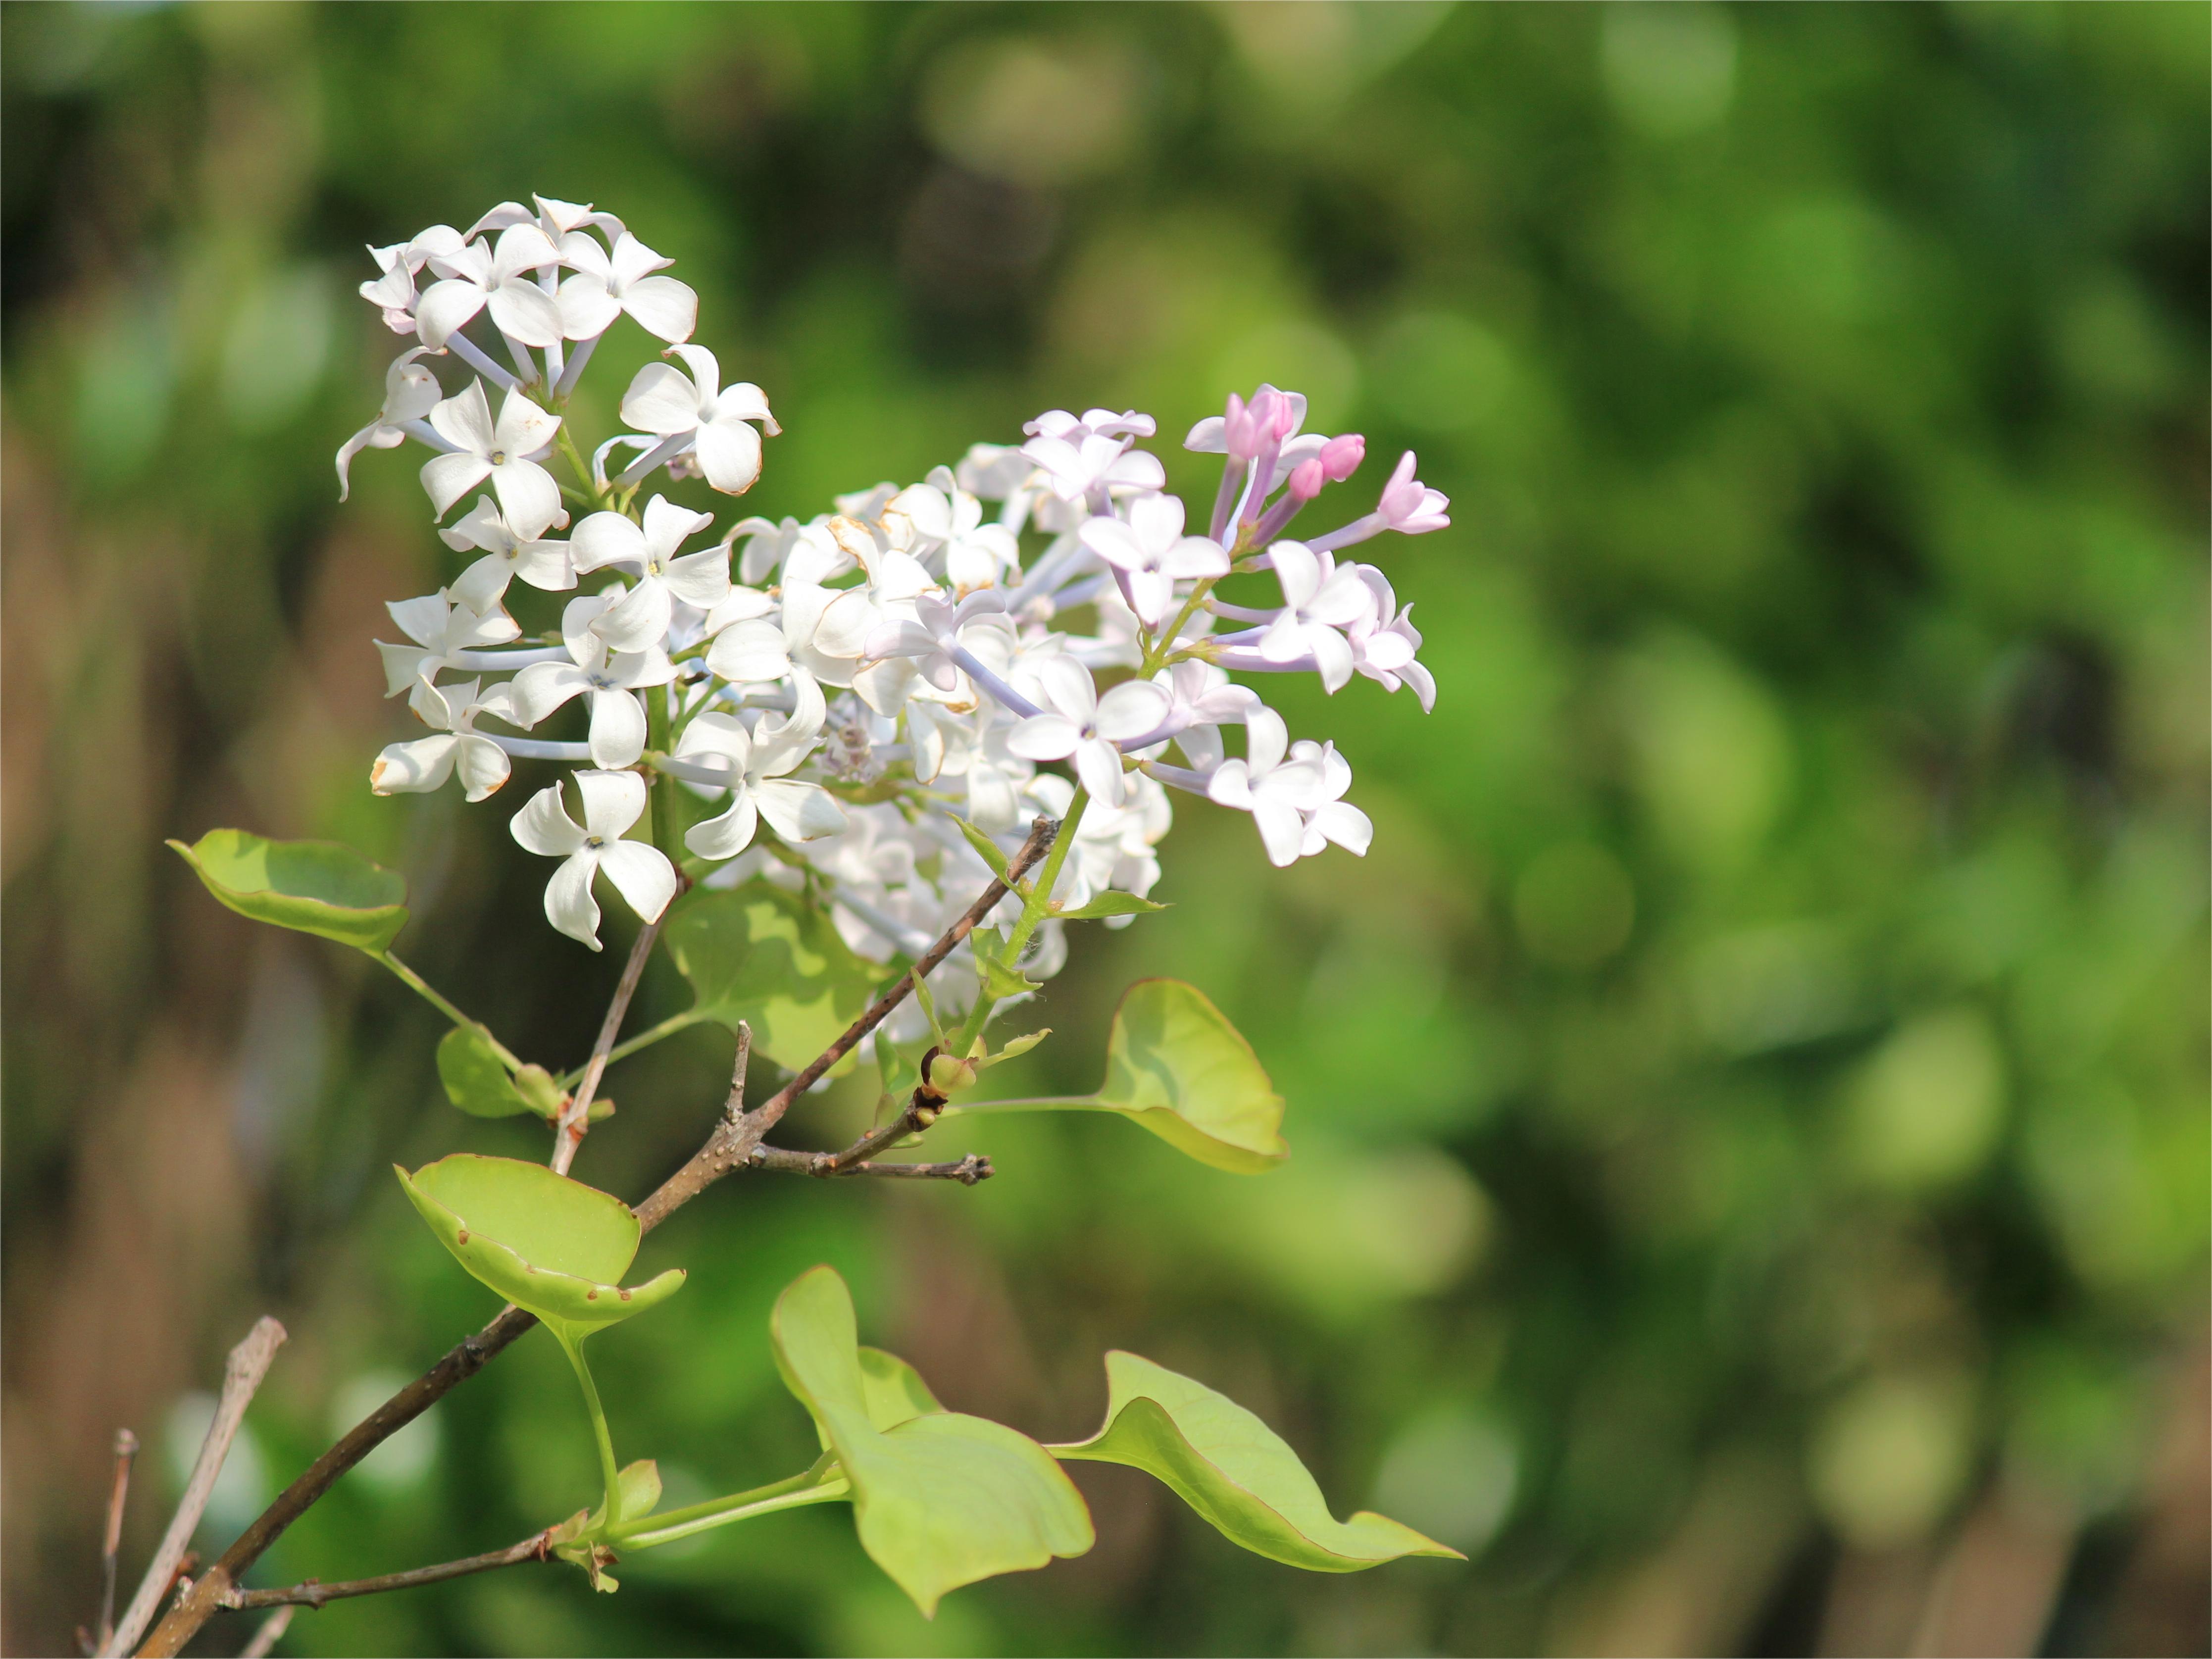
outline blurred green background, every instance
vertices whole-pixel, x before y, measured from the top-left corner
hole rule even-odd
[[[606,1598],[566,1570],[521,1570],[303,1614],[289,1653],[2203,1653],[2206,1650],[2208,9],[2203,6],[204,6],[4,8],[5,1644],[54,1653],[91,1611],[109,1437],[130,1423],[149,1443],[125,1553],[126,1585],[166,1516],[222,1353],[263,1310],[294,1334],[251,1418],[203,1542],[217,1547],[337,1429],[494,1311],[409,1214],[386,1170],[461,1147],[536,1156],[538,1135],[459,1116],[432,1069],[438,1024],[365,963],[299,936],[257,931],[209,900],[163,838],[234,824],[344,839],[404,868],[418,896],[404,950],[516,1047],[556,1066],[588,1043],[623,952],[586,959],[538,918],[538,863],[515,854],[500,811],[375,799],[365,769],[402,731],[368,641],[447,568],[406,457],[357,463],[341,509],[331,456],[368,419],[395,345],[351,287],[374,273],[361,249],[533,191],[597,200],[700,289],[699,336],[787,428],[748,506],[823,511],[830,491],[915,477],[1048,406],[1133,405],[1158,414],[1178,487],[1211,495],[1175,447],[1189,422],[1261,378],[1310,394],[1316,424],[1367,433],[1372,459],[1346,491],[1364,508],[1399,449],[1453,498],[1454,526],[1378,545],[1442,689],[1430,718],[1368,683],[1279,688],[1296,735],[1334,735],[1374,817],[1375,852],[1272,872],[1243,820],[1182,797],[1157,896],[1176,908],[1117,935],[1092,931],[1044,999],[1056,1036],[1009,1086],[1091,1087],[1119,989],[1144,973],[1197,982],[1249,1033],[1291,1103],[1285,1171],[1218,1176],[1115,1121],[1011,1121],[935,1146],[987,1147],[1000,1176],[974,1192],[726,1182],[647,1242],[643,1269],[692,1267],[691,1287],[603,1343],[597,1361],[624,1455],[658,1455],[672,1502],[796,1467],[805,1420],[776,1383],[763,1317],[774,1292],[817,1260],[853,1281],[866,1336],[912,1358],[950,1404],[1071,1438],[1103,1399],[1100,1352],[1127,1346],[1259,1410],[1303,1452],[1340,1511],[1372,1504],[1462,1547],[1469,1564],[1310,1578],[1236,1552],[1140,1475],[1085,1468],[1102,1540],[1090,1558],[955,1595],[925,1626],[859,1552],[842,1510],[806,1511],[639,1557]],[[594,1479],[569,1376],[539,1335],[374,1456],[266,1559],[259,1582],[392,1570],[503,1544],[588,1500]],[[578,1173],[633,1198],[701,1138],[727,1076],[726,1038],[692,1033],[620,1068]],[[826,1145],[857,1120],[837,1095],[795,1115],[790,1138]],[[575,417],[605,433],[628,363],[599,368]],[[687,994],[656,966],[641,1014],[672,1012]],[[211,1626],[203,1650],[237,1650],[243,1623]]]

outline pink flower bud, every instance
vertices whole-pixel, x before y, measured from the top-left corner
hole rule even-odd
[[[1302,410],[1298,403],[1291,397],[1278,393],[1273,394],[1272,401],[1272,439],[1279,444],[1291,434],[1301,422]]]
[[[1449,526],[1449,499],[1441,493],[1426,487],[1413,476],[1417,464],[1413,451],[1404,454],[1382,491],[1376,514],[1385,527],[1412,535]]]
[[[1255,458],[1265,441],[1265,432],[1271,421],[1271,395],[1264,387],[1249,406],[1237,393],[1229,394],[1223,431],[1225,453],[1232,461],[1249,462]]]
[[[1298,501],[1310,501],[1320,494],[1328,478],[1322,459],[1314,458],[1299,464],[1291,472],[1287,487],[1290,496]]]
[[[1364,440],[1363,434],[1349,434],[1331,439],[1319,452],[1318,461],[1329,480],[1340,483],[1348,479],[1364,461]]]

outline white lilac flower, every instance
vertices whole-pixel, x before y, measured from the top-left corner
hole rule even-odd
[[[895,617],[881,623],[868,635],[863,659],[872,662],[894,658],[913,659],[917,672],[939,691],[951,692],[958,689],[961,665],[955,658],[965,651],[962,634],[971,624],[1011,633],[1012,623],[1004,614],[1004,597],[993,590],[972,592],[955,605],[931,592],[913,599],[911,619]]]
[[[1230,573],[1228,553],[1210,538],[1184,535],[1184,504],[1174,495],[1155,493],[1136,496],[1125,505],[1126,520],[1101,516],[1086,520],[1079,532],[1083,542],[1121,574],[1121,586],[1131,609],[1147,627],[1158,627],[1173,603],[1176,581],[1189,579],[1218,578]]]
[[[480,312],[488,309],[495,327],[520,344],[542,347],[556,344],[562,337],[562,314],[554,300],[531,279],[538,270],[558,264],[561,255],[542,230],[527,224],[507,228],[490,248],[479,240],[430,257],[429,268],[443,279],[422,290],[415,308],[416,329],[423,344],[434,351],[445,349],[450,338]]]
[[[1247,755],[1223,762],[1208,781],[1207,793],[1217,804],[1251,813],[1271,863],[1281,868],[1300,857],[1306,833],[1306,813],[1317,811],[1327,801],[1322,769],[1317,757],[1288,757],[1288,732],[1279,714],[1263,708],[1253,710],[1247,717]]]
[[[503,202],[483,216],[467,232],[469,240],[494,230],[503,230],[515,225],[533,225],[557,246],[565,235],[586,226],[600,229],[611,239],[623,233],[623,222],[614,215],[594,210],[591,204],[577,204],[534,194],[535,211],[513,201]]]
[[[537,459],[550,446],[562,422],[519,391],[507,391],[495,424],[481,380],[473,380],[464,392],[437,404],[428,414],[431,426],[454,450],[434,457],[422,467],[421,478],[440,518],[469,490],[489,478],[508,526],[519,538],[538,539],[551,526],[568,523],[556,483]]]
[[[1356,671],[1394,692],[1402,684],[1412,686],[1425,714],[1434,708],[1435,683],[1429,671],[1414,659],[1423,638],[1411,621],[1411,604],[1401,611],[1396,606],[1394,591],[1382,572],[1370,566],[1358,566],[1359,574],[1376,597],[1376,611],[1352,626],[1348,635]]]
[[[927,481],[899,492],[885,507],[883,516],[887,529],[900,524],[929,550],[942,550],[945,577],[958,593],[996,586],[1003,575],[1019,568],[1019,544],[1013,532],[1000,523],[983,523],[981,502],[976,495],[960,488],[948,469],[934,468]]]
[[[696,325],[697,295],[678,279],[654,274],[673,264],[625,230],[615,236],[611,252],[581,231],[573,231],[560,240],[560,258],[575,272],[562,283],[556,298],[564,334],[574,341],[598,337],[625,313],[650,333],[671,343],[687,340]]]
[[[420,421],[432,413],[444,394],[434,374],[417,361],[427,349],[417,345],[402,353],[386,370],[385,398],[376,419],[348,439],[337,452],[336,466],[341,483],[341,502],[349,495],[349,464],[364,447],[385,449],[398,447],[409,434],[402,423]]]
[[[1122,757],[1116,743],[1151,732],[1159,725],[1170,705],[1167,692],[1148,681],[1127,681],[1098,696],[1088,670],[1071,657],[1052,655],[1036,665],[1034,672],[1050,709],[1024,720],[1007,738],[1009,750],[1031,761],[1070,760],[1084,786],[1093,796],[1115,807],[1121,804],[1125,793]]]
[[[564,860],[546,888],[544,909],[553,927],[597,951],[602,948],[597,935],[600,913],[592,892],[592,878],[602,871],[627,903],[647,922],[658,921],[678,890],[678,878],[665,855],[649,843],[622,838],[645,811],[648,786],[635,771],[583,770],[573,775],[583,803],[584,823],[580,827],[566,811],[559,782],[538,792],[510,823],[513,837],[528,851]]]
[[[594,766],[614,771],[633,765],[642,754],[647,734],[647,718],[639,696],[640,690],[667,684],[675,676],[675,667],[657,641],[635,651],[613,652],[592,624],[609,609],[607,595],[591,595],[573,599],[563,611],[562,635],[570,661],[535,663],[521,668],[509,685],[513,723],[532,728],[575,696],[586,696],[589,712],[589,751]]]
[[[667,441],[689,437],[708,483],[725,494],[742,494],[759,476],[762,455],[761,435],[750,422],[757,422],[771,434],[781,431],[759,387],[745,381],[718,388],[720,370],[715,356],[702,346],[672,345],[669,354],[683,358],[688,374],[665,362],[648,363],[639,370],[621,403],[623,421],[644,432],[659,435],[665,442],[631,470],[645,466],[653,455],[675,452]]]
[[[386,746],[371,767],[371,787],[377,795],[434,791],[458,770],[470,802],[482,801],[500,788],[510,776],[511,763],[506,752],[491,738],[475,733],[472,722],[480,713],[501,714],[501,707],[489,700],[478,702],[479,681],[472,679],[441,688],[417,678],[410,695],[410,707],[434,732],[434,735]]]
[[[385,667],[388,697],[407,690],[418,681],[432,681],[444,669],[464,665],[463,653],[511,642],[520,636],[520,629],[513,618],[497,608],[481,611],[453,602],[447,591],[386,605],[387,612],[412,644],[396,645],[375,641]]]
[[[1030,438],[1020,452],[1046,474],[1049,489],[1063,501],[1075,501],[1115,489],[1158,491],[1164,487],[1165,474],[1158,459],[1146,452],[1130,447],[1129,439],[1089,432],[1076,441],[1046,434]]]
[[[710,525],[711,514],[692,513],[656,495],[645,507],[642,527],[618,512],[592,514],[578,524],[570,542],[572,561],[580,574],[614,564],[633,565],[641,572],[636,586],[617,605],[600,615],[591,625],[615,651],[641,651],[665,639],[677,599],[708,611],[727,598],[731,589],[726,545],[683,556],[676,551],[684,540]]]
[[[1225,751],[1218,730],[1222,724],[1244,722],[1261,703],[1252,690],[1231,681],[1226,672],[1215,665],[1193,659],[1159,671],[1153,678],[1170,696],[1170,708],[1159,729],[1171,736],[1194,767],[1209,773],[1222,762]]]
[[[1348,681],[1353,671],[1353,651],[1342,632],[1371,612],[1376,601],[1374,593],[1360,578],[1356,564],[1338,568],[1330,552],[1315,552],[1305,544],[1287,540],[1275,544],[1270,552],[1285,603],[1284,611],[1260,634],[1257,653],[1269,664],[1288,665],[1310,655],[1318,668],[1325,690],[1333,694]]]
[[[576,580],[566,541],[519,538],[489,496],[480,496],[473,508],[453,526],[439,530],[441,539],[456,551],[474,548],[484,556],[472,562],[449,587],[456,600],[480,611],[497,606],[514,578],[545,592],[574,589]]]
[[[761,817],[787,842],[796,843],[837,834],[846,827],[846,814],[821,785],[787,776],[803,763],[820,741],[823,711],[818,690],[789,717],[763,713],[751,733],[737,716],[709,712],[693,718],[676,747],[675,757],[728,780],[729,804],[722,813],[693,827],[685,836],[686,847],[701,857],[719,860],[734,856],[751,844]]]

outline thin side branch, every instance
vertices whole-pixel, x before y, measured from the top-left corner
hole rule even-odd
[[[534,1316],[511,1306],[347,1433],[278,1496],[165,1617],[140,1650],[141,1656],[174,1656],[196,1634],[270,1545],[364,1456],[537,1323]],[[1009,865],[1007,878],[989,884],[974,905],[835,1042],[759,1109],[721,1121],[698,1152],[634,1210],[644,1232],[723,1176],[749,1164],[751,1152],[801,1093],[812,1085],[911,994],[915,979],[934,969],[1046,854],[1061,826],[1041,817]]]
[[[744,1096],[751,1042],[751,1036],[749,1023],[741,1019],[737,1027],[737,1041],[731,1088],[726,1101],[723,1116],[724,1123],[734,1127],[742,1120],[744,1111]]]
[[[548,1534],[542,1531],[501,1550],[422,1568],[329,1584],[313,1580],[283,1589],[229,1590],[221,1600],[221,1605],[235,1609],[305,1606],[317,1610],[331,1601],[411,1588],[548,1558]]]
[[[296,1607],[286,1606],[279,1608],[261,1624],[248,1644],[240,1652],[240,1659],[266,1659],[286,1632],[296,1613]]]
[[[287,1334],[283,1324],[264,1316],[229,1353],[220,1400],[176,1513],[122,1620],[99,1650],[103,1656],[122,1655],[137,1644],[164,1599],[205,1508],[247,1407]]]
[[[550,1166],[556,1174],[566,1175],[588,1127],[588,1112],[659,929],[658,920],[641,926],[609,1006],[592,1054],[580,1080],[556,1121]]]
[[[755,1148],[750,1160],[751,1168],[827,1178],[854,1176],[875,1176],[952,1180],[970,1187],[991,1177],[995,1171],[988,1156],[973,1152],[953,1163],[883,1163],[865,1161],[838,1166],[834,1153],[805,1152],[763,1146]]]
[[[103,1539],[101,1562],[102,1584],[100,1607],[91,1651],[97,1653],[105,1650],[114,1635],[113,1617],[121,1530],[132,1465],[140,1445],[137,1437],[129,1428],[118,1429],[113,1443],[114,1467]]]

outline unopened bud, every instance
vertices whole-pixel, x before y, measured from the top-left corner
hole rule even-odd
[[[940,1054],[931,1061],[927,1080],[930,1090],[941,1097],[948,1097],[963,1089],[972,1086],[976,1078],[975,1067],[969,1061]]]
[[[1267,402],[1272,395],[1264,389],[1249,406],[1235,392],[1229,395],[1224,422],[1224,451],[1232,460],[1249,462],[1257,455],[1264,440],[1264,428],[1267,421]]]
[[[1316,457],[1301,463],[1292,470],[1288,481],[1288,490],[1292,498],[1300,501],[1310,501],[1320,494],[1328,480],[1322,462]]]
[[[1321,448],[1317,459],[1329,480],[1340,483],[1346,481],[1363,463],[1364,457],[1364,438],[1361,434],[1347,434],[1333,438]]]

